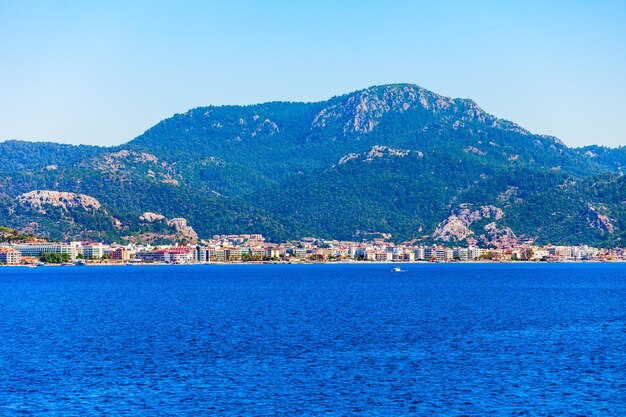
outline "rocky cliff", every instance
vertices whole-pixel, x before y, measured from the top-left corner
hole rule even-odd
[[[17,201],[24,205],[44,214],[46,213],[46,206],[58,207],[66,211],[73,209],[81,209],[86,211],[99,210],[101,206],[100,202],[93,197],[83,194],[78,194],[70,192],[65,192],[46,190],[35,190],[23,194],[17,197]]]

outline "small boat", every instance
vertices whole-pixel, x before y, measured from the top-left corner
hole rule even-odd
[[[392,272],[403,272],[400,267],[401,266],[394,266]]]

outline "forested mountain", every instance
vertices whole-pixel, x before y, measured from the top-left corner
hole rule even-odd
[[[379,233],[391,234],[394,240],[425,239],[453,244],[462,241],[496,244],[513,239],[528,239],[540,242],[619,245],[626,229],[625,184],[621,169],[626,163],[626,150],[594,146],[572,149],[553,137],[532,134],[514,123],[487,114],[471,100],[446,98],[414,85],[400,84],[373,87],[317,103],[275,102],[249,106],[201,107],[166,119],[124,145],[112,148],[7,141],[0,144],[0,224],[55,238],[83,238],[121,240],[180,239],[180,221],[146,222],[145,212],[160,214],[166,219],[184,218],[200,237],[217,233],[260,232],[275,240],[311,235],[326,238],[357,238]],[[82,196],[94,197],[100,206],[96,209],[61,201],[86,201]],[[36,190],[54,191],[60,194],[27,194]]]
[[[577,151],[593,159],[600,165],[610,169],[610,170],[622,173],[624,169],[624,164],[626,160],[626,146],[622,146],[618,148],[611,148],[594,145],[585,147],[577,149]]]

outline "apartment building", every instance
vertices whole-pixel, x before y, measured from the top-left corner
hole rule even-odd
[[[50,253],[69,254],[70,260],[75,261],[78,254],[78,244],[52,243],[24,243],[12,245],[14,249],[20,252],[22,257],[39,257],[44,253]]]
[[[0,247],[0,264],[11,265],[20,265],[22,258],[21,252],[17,250],[10,247]]]

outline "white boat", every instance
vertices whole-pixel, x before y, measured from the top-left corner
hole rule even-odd
[[[400,267],[401,266],[394,266],[392,272],[403,272]]]

